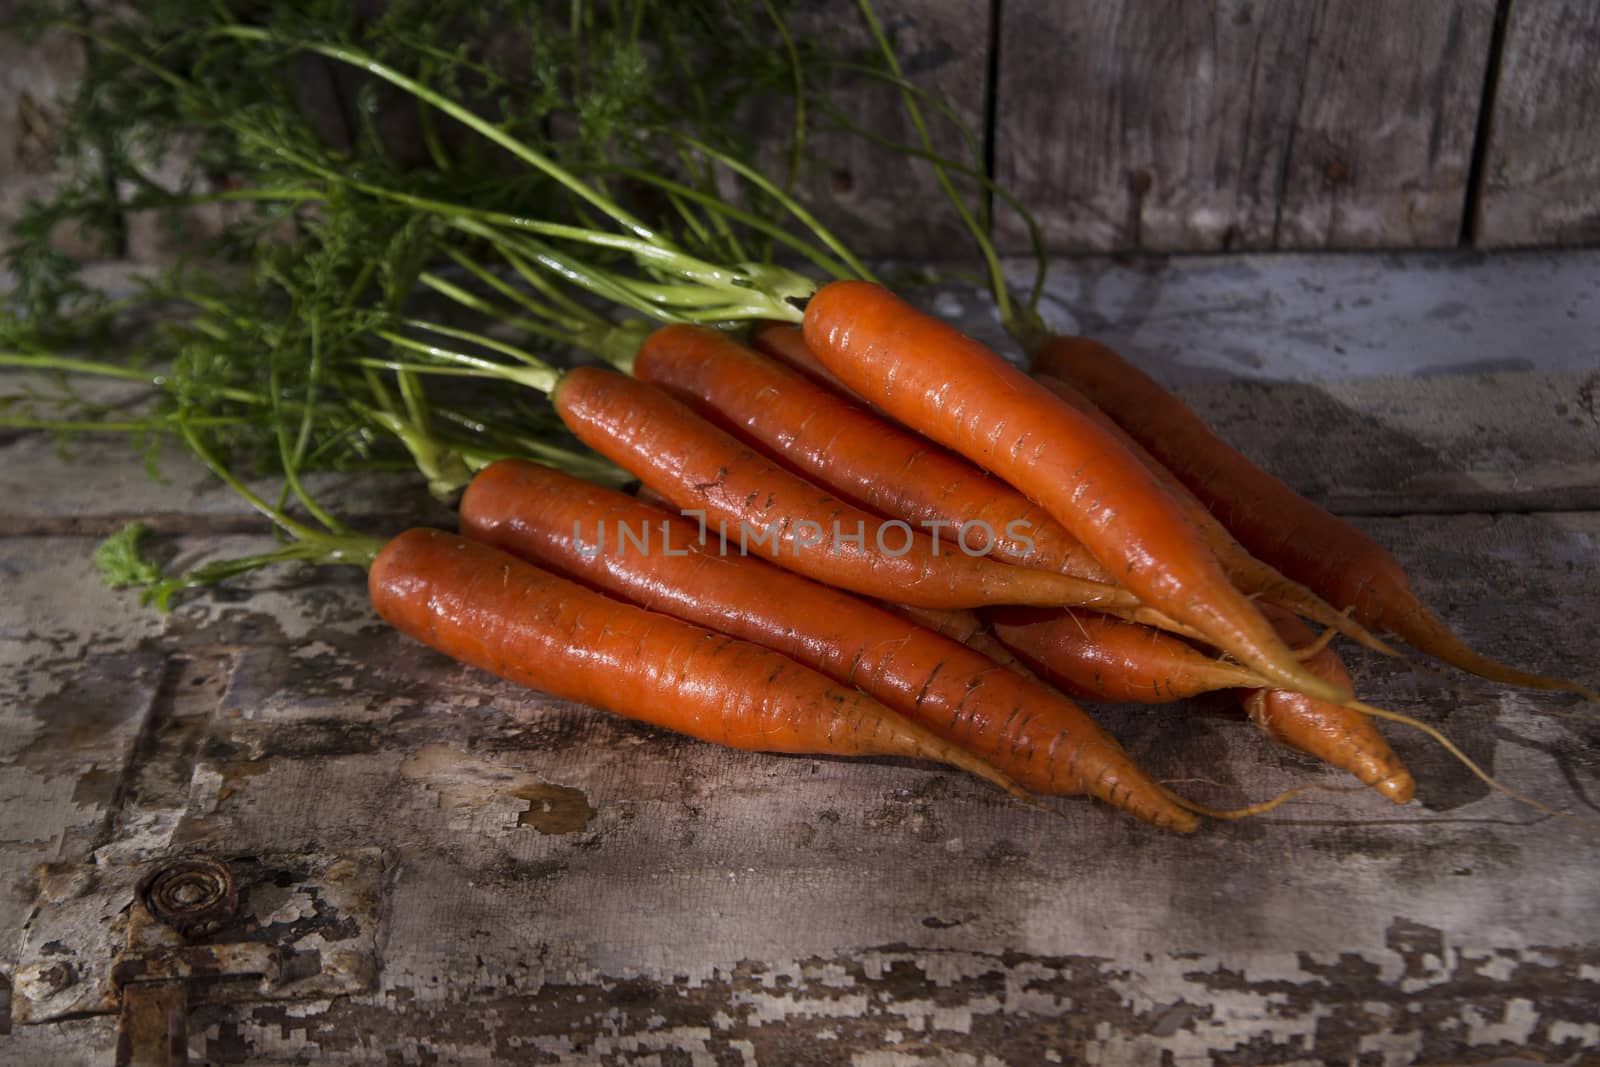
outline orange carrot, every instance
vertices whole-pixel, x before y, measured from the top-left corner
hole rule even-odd
[[[1086,338],[1058,337],[1046,342],[1034,356],[1035,369],[1070,381],[1135,438],[1188,487],[1252,554],[1315,591],[1338,609],[1351,609],[1356,620],[1374,631],[1392,633],[1414,647],[1465,670],[1499,682],[1538,689],[1576,692],[1591,700],[1600,700],[1594,691],[1571,682],[1521,671],[1494,661],[1468,647],[1418,598],[1398,560],[1365,533],[1300,496],[1218,437],[1179,399],[1107,346]]]
[[[1319,677],[1300,664],[1251,602],[1234,587],[1191,522],[1150,473],[1110,435],[984,347],[948,325],[911,307],[882,287],[862,282],[837,282],[820,289],[809,301],[803,325],[805,340],[816,356],[851,388],[895,418],[998,475],[1047,509],[1143,602],[1205,635],[1209,643],[1228,651],[1275,685],[1340,703],[1352,699],[1348,689]]]
[[[522,685],[722,745],[756,751],[857,756],[895,756],[932,760],[963,769],[1016,794],[1017,786],[989,765],[859,692],[841,687],[776,652],[605,598],[486,545],[430,529],[412,529],[385,544],[369,572],[369,595],[379,615],[402,632],[456,659]]]
[[[856,687],[952,743],[959,744],[1031,790],[1054,794],[1088,792],[1156,824],[1185,830],[1194,828],[1194,818],[1171,803],[1101,728],[1073,703],[1000,667],[968,647],[906,622],[857,598],[747,557],[721,554],[715,545],[701,546],[693,523],[667,515],[629,497],[527,462],[507,460],[486,467],[469,486],[460,509],[463,533],[635,604],[775,650],[843,684]],[[602,529],[613,531],[611,551],[597,550]],[[615,531],[632,530],[631,540],[618,542]]]
[[[995,662],[1031,679],[1039,679],[1037,675],[1003,643],[999,641],[975,612],[956,610],[947,611],[915,607],[897,603],[883,602],[882,607],[892,613],[967,646]],[[1068,691],[1071,696],[1087,696]]]
[[[1395,651],[1357,623],[1352,622],[1310,590],[1253,557],[1207,509],[1202,502],[1157,459],[1069,382],[1046,374],[1035,373],[1036,380],[1116,438],[1153,473],[1184,510],[1240,590],[1284,606],[1386,655],[1395,655]]]
[[[801,328],[785,323],[762,323],[751,332],[751,344],[759,351],[783,363],[816,384],[851,402],[866,404],[864,400],[856,394],[836,375],[819,361],[806,344]]]
[[[1350,773],[1399,805],[1409,802],[1415,794],[1415,783],[1367,714],[1318,701],[1300,694],[1268,689],[1255,689],[1241,693],[1247,714],[1272,737]],[[1269,605],[1263,609],[1287,641],[1297,648],[1312,642],[1313,634],[1290,612]],[[1341,660],[1331,649],[1323,648],[1305,662],[1310,669],[1348,686],[1350,678]]]
[[[1184,642],[1146,627],[1085,611],[1002,608],[985,613],[999,640],[1052,682],[1086,697],[1116,703],[1162,704],[1226,688],[1260,685],[1260,677],[1247,668],[1208,656]]]
[[[552,392],[552,402],[568,427],[585,444],[633,474],[685,512],[700,512],[743,551],[761,553],[782,567],[864,595],[944,608],[1006,603],[1095,605],[1107,610],[1136,611],[1140,603],[1129,591],[1056,573],[1017,567],[956,551],[937,552],[928,537],[905,524],[884,521],[834,497],[761,457],[651,384],[599,368],[579,368],[567,373]]]
[[[1095,582],[1112,582],[1110,574],[1049,514],[997,479],[948,452],[817,385],[717,331],[702,327],[670,326],[657,330],[635,359],[634,374],[663,388],[704,416],[789,464],[797,473],[870,511],[942,533],[941,541],[959,543],[1019,565],[1057,571]]]
[[[1161,704],[1221,689],[1236,689],[1250,718],[1273,738],[1349,772],[1397,803],[1406,803],[1414,796],[1415,783],[1366,714],[1294,693],[1262,687],[1260,677],[1246,668],[1210,657],[1176,639],[1153,630],[1089,612],[1004,608],[985,612],[998,637],[1051,682],[1076,695],[1113,702]],[[1314,637],[1289,611],[1266,605],[1267,616],[1294,647],[1305,647]],[[1350,685],[1348,672],[1332,649],[1322,648],[1305,660],[1309,668],[1341,684]]]

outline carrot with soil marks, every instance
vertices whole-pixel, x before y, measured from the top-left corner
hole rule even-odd
[[[1004,608],[985,613],[998,638],[1048,679],[1080,697],[1118,703],[1162,704],[1224,689],[1238,689],[1249,717],[1271,737],[1349,772],[1396,803],[1407,803],[1414,794],[1414,783],[1367,714],[1291,692],[1266,688],[1258,674],[1240,665],[1213,658],[1168,635],[1089,612]],[[1287,642],[1299,650],[1312,645],[1315,636],[1289,612],[1268,604],[1263,609]],[[1307,667],[1342,685],[1350,685],[1350,677],[1336,654],[1324,646],[1306,657]]]
[[[1045,342],[1033,356],[1035,370],[1069,381],[1176,475],[1252,554],[1305,585],[1373,631],[1393,634],[1420,651],[1490,680],[1534,689],[1566,691],[1600,702],[1600,694],[1576,683],[1523,671],[1494,661],[1470,648],[1416,595],[1400,563],[1371,537],[1304,498],[1214,434],[1187,405],[1109,347],[1087,338],[1060,336]]]
[[[840,687],[815,672],[771,650],[610,599],[555,576],[495,548],[432,529],[412,529],[388,542],[374,559],[369,574],[369,596],[379,615],[402,632],[456,659],[522,685],[714,743],[754,751],[855,756],[893,756],[937,761],[969,772],[1019,796],[1016,784],[981,760],[855,690]]]
[[[1233,654],[1273,684],[1339,703],[1352,699],[1348,688],[1319,677],[1302,666],[1253,604],[1234,587],[1198,531],[1150,472],[1111,436],[985,347],[946,324],[915,309],[882,287],[862,282],[837,282],[820,289],[808,302],[803,323],[805,340],[816,356],[849,386],[893,417],[996,474],[1046,508],[1130,591],[1151,607],[1205,635],[1208,642]]]
[[[1160,480],[1198,529],[1237,587],[1243,592],[1280,605],[1347,636],[1373,650],[1391,657],[1398,654],[1358,623],[1353,622],[1310,590],[1252,556],[1206,508],[1196,496],[1146,449],[1069,382],[1038,372],[1034,378],[1072,407],[1114,436]]]
[[[853,596],[747,557],[721,554],[715,545],[701,546],[693,523],[661,512],[634,499],[525,462],[505,460],[488,467],[472,482],[460,506],[463,533],[652,611],[766,646],[842,684],[858,687],[878,701],[970,751],[1027,788],[1046,794],[1088,793],[1157,825],[1191,831],[1196,823],[1137,768],[1117,743],[1072,702],[999,666],[967,646],[908,623]],[[613,531],[613,550],[603,552],[596,546],[604,529]]]
[[[1135,612],[1142,606],[1129,590],[1050,572],[1017,567],[955,550],[936,551],[931,538],[902,522],[886,521],[834,497],[756,453],[651,384],[598,368],[579,368],[567,373],[552,392],[552,402],[568,428],[589,447],[629,471],[686,513],[700,512],[746,552],[762,552],[781,566],[823,582],[879,599],[894,599],[935,608],[961,608],[1010,603],[1092,606],[1112,612]]]
[[[1057,571],[1090,581],[1109,583],[1114,579],[1060,524],[1009,486],[937,446],[886,421],[717,331],[702,327],[670,326],[657,330],[635,359],[634,374],[658,385],[702,415],[789,464],[803,476],[872,512],[914,524],[919,529],[947,531],[942,538],[1021,566]],[[787,335],[803,347],[797,331]]]

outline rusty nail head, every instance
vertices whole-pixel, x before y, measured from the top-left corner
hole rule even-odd
[[[238,912],[238,891],[227,865],[212,857],[204,855],[191,855],[169,861],[147,876],[141,886],[142,899],[152,916],[181,934],[191,936],[213,932]]]

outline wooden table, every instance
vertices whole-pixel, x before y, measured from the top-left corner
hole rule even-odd
[[[1388,731],[1419,780],[1419,802],[1397,809],[1370,792],[1311,794],[1267,816],[1178,837],[1078,798],[1030,811],[976,781],[923,766],[761,756],[720,750],[511,688],[418,648],[374,622],[356,573],[287,570],[191,599],[165,618],[101,587],[87,561],[95,541],[130,517],[153,516],[164,551],[189,561],[265,543],[258,524],[181,460],[155,486],[121,443],[75,445],[67,462],[40,436],[15,436],[0,447],[0,565],[8,579],[0,621],[0,988],[0,1062],[110,1064],[120,1003],[182,991],[192,1058],[217,1063],[1040,1064],[1593,1062],[1600,1038],[1600,837],[1494,794],[1416,733]],[[1600,585],[1600,253],[1494,256],[1235,257],[1063,265],[1045,307],[1054,324],[1098,333],[1153,367],[1243,448],[1392,547],[1432,603],[1475,645],[1514,663],[1596,684]],[[1600,727],[1573,698],[1516,691],[1349,654],[1368,699],[1433,721],[1496,774],[1549,805],[1600,818]],[[1103,719],[1150,768],[1213,804],[1244,804],[1300,782],[1347,781],[1236,723],[1183,708],[1107,709]],[[138,880],[197,853],[230,867],[244,914],[213,936],[208,965],[239,978],[182,983],[182,940],[151,925]],[[342,490],[337,503],[381,530],[405,518],[410,484],[383,482]],[[954,289],[924,296],[986,337],[996,329],[982,299]]]

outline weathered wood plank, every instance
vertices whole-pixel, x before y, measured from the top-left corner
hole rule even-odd
[[[927,166],[876,146],[853,134],[821,132],[808,143],[815,161],[803,165],[796,188],[799,198],[858,255],[942,258],[971,255],[973,245]],[[942,95],[976,137],[977,158],[969,154],[956,129],[925,105],[924,109],[939,152],[981,166],[989,47],[990,0],[887,0],[874,6],[894,45],[906,77],[917,86]],[[882,138],[915,145],[917,136],[896,90],[857,76],[841,75],[834,81],[839,109],[854,123]],[[824,35],[847,52],[867,56],[873,47],[854,0],[828,0],[802,6],[792,14],[796,35]],[[766,146],[760,156],[769,177],[786,175],[792,139],[792,104],[767,102],[755,117]],[[812,114],[825,128],[834,120]],[[972,192],[962,183],[970,204]]]
[[[996,129],[996,175],[1037,211],[1051,247],[1057,250],[1438,247],[1457,242],[1494,13],[1494,0],[1457,0],[1425,4],[1382,4],[1364,0],[1311,0],[1266,4],[1232,0],[1219,4],[1007,4],[1003,9]],[[1020,250],[1023,232],[1012,222],[1001,228],[1009,247]]]
[[[1587,838],[1493,794],[1416,734],[1389,733],[1421,784],[1420,803],[1396,810],[1372,794],[1312,794],[1265,818],[1171,838],[1082,799],[1059,802],[1059,819],[1015,806],[977,782],[921,766],[757,756],[714,749],[504,685],[418,648],[375,623],[354,572],[283,571],[195,598],[164,620],[100,589],[87,564],[93,536],[0,539],[11,591],[0,610],[0,661],[10,681],[0,722],[0,784],[24,770],[97,783],[80,798],[54,795],[37,825],[71,824],[64,849],[0,841],[0,865],[15,873],[0,913],[27,905],[34,861],[94,853],[110,868],[180,849],[385,851],[384,968],[375,992],[326,1000],[198,1008],[190,1033],[193,1059],[228,1062],[518,1062],[1078,1062],[1456,1062],[1504,1056],[1567,1060],[1600,1042],[1600,920]],[[1125,333],[1223,429],[1307,487],[1377,493],[1411,463],[1417,503],[1471,490],[1471,480],[1593,455],[1594,319],[1600,300],[1589,253],[1494,260],[1337,258],[1254,257],[1238,263],[1075,264],[1052,289],[1051,321]],[[1475,645],[1526,667],[1593,681],[1600,599],[1600,518],[1593,513],[1359,519],[1413,571],[1420,591]],[[1600,736],[1565,697],[1521,693],[1351,655],[1364,695],[1438,723],[1497,774],[1550,803],[1591,813],[1600,790]],[[1345,778],[1265,742],[1246,724],[1172,710],[1113,708],[1099,712],[1139,760],[1209,802],[1238,804],[1308,780],[1340,785]],[[138,461],[117,446],[70,467],[45,444],[24,438],[0,452],[0,493],[42,531],[55,511],[85,524],[128,513],[144,498]],[[21,1025],[0,1054],[62,1064],[104,1062],[108,1025]],[[30,731],[109,721],[124,706],[144,709],[138,760],[108,780],[94,769],[128,747],[131,725],[32,747]],[[174,464],[168,518],[227,530],[228,507]],[[156,548],[189,560],[262,548],[262,537],[164,536]],[[928,291],[927,300],[979,332],[990,329],[985,302],[954,289]],[[67,499],[41,490],[82,476],[91,489]],[[1323,455],[1308,456],[1302,431],[1317,419]],[[0,943],[0,971],[15,979],[12,936]],[[139,664],[156,664],[162,684],[137,683]],[[118,805],[80,806],[112,789]]]
[[[122,774],[152,712],[165,672],[165,656],[141,643],[162,630],[162,620],[103,587],[81,554],[39,541],[0,540],[0,574],[4,574],[9,593],[0,607],[0,968],[9,971],[20,928],[36,892],[34,869],[40,863],[83,858],[99,845],[115,807]]]
[[[200,748],[175,845],[232,850],[379,847],[391,856],[379,990],[330,1002],[200,1008],[191,1035],[196,1057],[227,1063],[315,1056],[324,1063],[365,1063],[377,1047],[453,1062],[592,1062],[599,1057],[832,1063],[904,1054],[974,1062],[1157,1062],[1165,1052],[1180,1062],[1350,1060],[1369,1052],[1392,1064],[1450,1062],[1504,1055],[1568,1058],[1600,1036],[1600,907],[1591,891],[1594,856],[1578,828],[1532,817],[1409,735],[1394,740],[1421,780],[1421,803],[1396,810],[1370,794],[1311,796],[1267,818],[1174,838],[1082,800],[1060,802],[1060,819],[1014,805],[977,782],[922,767],[763,756],[719,750],[513,689],[412,647],[365,616],[359,580],[331,576],[309,587],[189,606],[184,626],[252,634]],[[1600,613],[1600,517],[1485,517],[1368,520],[1469,639],[1540,669],[1577,671],[1594,662],[1593,633],[1569,622]],[[1373,698],[1437,721],[1497,773],[1551,803],[1591,808],[1600,779],[1594,723],[1543,714],[1569,701],[1416,675],[1357,658],[1357,672]],[[1104,720],[1160,776],[1207,778],[1191,792],[1234,804],[1307,780],[1338,784],[1341,777],[1264,743],[1248,726],[1153,709],[1107,709]]]
[[[1175,384],[1245,380],[1315,382],[1360,378],[1523,371],[1584,372],[1600,371],[1600,252],[1574,251],[1561,253],[1304,256],[1300,255],[1148,258],[1129,263],[1096,258],[1064,259],[1054,264],[1042,309],[1051,327],[1087,334],[1140,354],[1155,375]],[[994,316],[968,294],[950,293],[945,304],[961,311],[963,325],[995,339]],[[1010,263],[1012,277],[1021,282],[1031,263]]]
[[[1186,387],[1179,393],[1221,435],[1306,496],[1341,514],[1553,510],[1600,510],[1600,421],[1594,410],[1600,375],[1596,373],[1553,375],[1534,372],[1359,380],[1319,384],[1275,382]]]
[[[1475,237],[1483,248],[1546,244],[1584,244],[1600,240],[1600,66],[1600,7],[1585,0],[1511,0],[1484,162],[1483,192],[1477,210]]]

